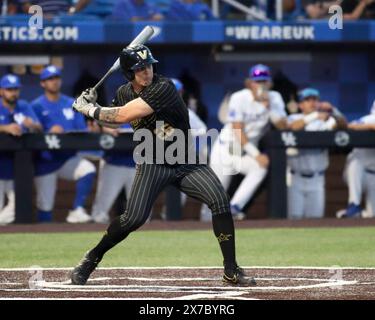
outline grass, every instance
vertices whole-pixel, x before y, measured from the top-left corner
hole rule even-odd
[[[375,267],[375,227],[354,228],[262,229],[243,229],[237,230],[237,261],[244,266],[256,265],[271,266],[330,266],[337,265],[342,266]],[[140,231],[134,233],[126,240],[109,252],[100,266],[221,266],[222,260],[218,245],[211,231]],[[35,265],[46,267],[72,267],[78,262],[85,251],[96,244],[101,237],[101,233],[53,233],[27,234],[0,234],[0,267],[29,267]]]

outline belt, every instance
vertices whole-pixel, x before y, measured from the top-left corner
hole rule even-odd
[[[291,174],[297,174],[305,178],[312,178],[316,176],[320,176],[325,174],[325,171],[321,171],[313,173],[308,173],[310,174],[304,173],[300,173],[293,170],[291,170]]]
[[[366,172],[371,174],[375,174],[375,170],[367,169],[365,169]]]

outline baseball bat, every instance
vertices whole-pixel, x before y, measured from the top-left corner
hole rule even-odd
[[[146,42],[151,38],[154,33],[154,29],[150,26],[146,26],[127,47],[127,48],[131,48],[145,43]],[[105,81],[107,77],[120,68],[120,62],[119,57],[112,66],[107,72],[99,81],[94,87],[95,90]]]

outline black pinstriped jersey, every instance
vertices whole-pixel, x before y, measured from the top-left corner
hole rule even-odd
[[[122,106],[131,101],[139,97],[143,99],[155,112],[143,118],[135,120],[130,123],[134,131],[142,129],[147,129],[152,132],[154,141],[154,155],[153,160],[160,160],[160,156],[156,151],[157,146],[156,139],[162,140],[164,144],[164,152],[173,143],[176,141],[175,129],[179,129],[183,132],[185,141],[185,163],[187,160],[187,156],[195,155],[195,149],[189,137],[189,131],[190,127],[188,110],[183,100],[177,91],[172,81],[165,77],[155,74],[152,83],[137,94],[130,83],[122,86],[117,90],[115,98],[112,103],[113,106]],[[173,140],[168,140],[168,137],[173,137]]]

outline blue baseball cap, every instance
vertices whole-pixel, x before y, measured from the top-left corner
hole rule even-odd
[[[181,91],[183,88],[183,84],[179,80],[175,78],[171,78],[171,80],[175,86],[175,87],[177,91]]]
[[[313,97],[318,99],[320,98],[320,94],[318,90],[313,88],[305,88],[298,93],[299,101],[302,101],[308,98]]]
[[[40,75],[40,80],[43,80],[41,81],[54,77],[60,77],[61,75],[61,70],[57,67],[53,65],[50,65],[43,69]]]
[[[3,76],[0,81],[0,87],[6,89],[15,88],[19,88],[21,87],[21,83],[19,77],[15,75],[11,74],[6,74],[8,75]]]
[[[259,64],[257,64],[250,68],[249,72],[249,76],[251,80],[256,81],[269,81],[272,79],[271,76],[271,72],[269,67],[265,65]]]

